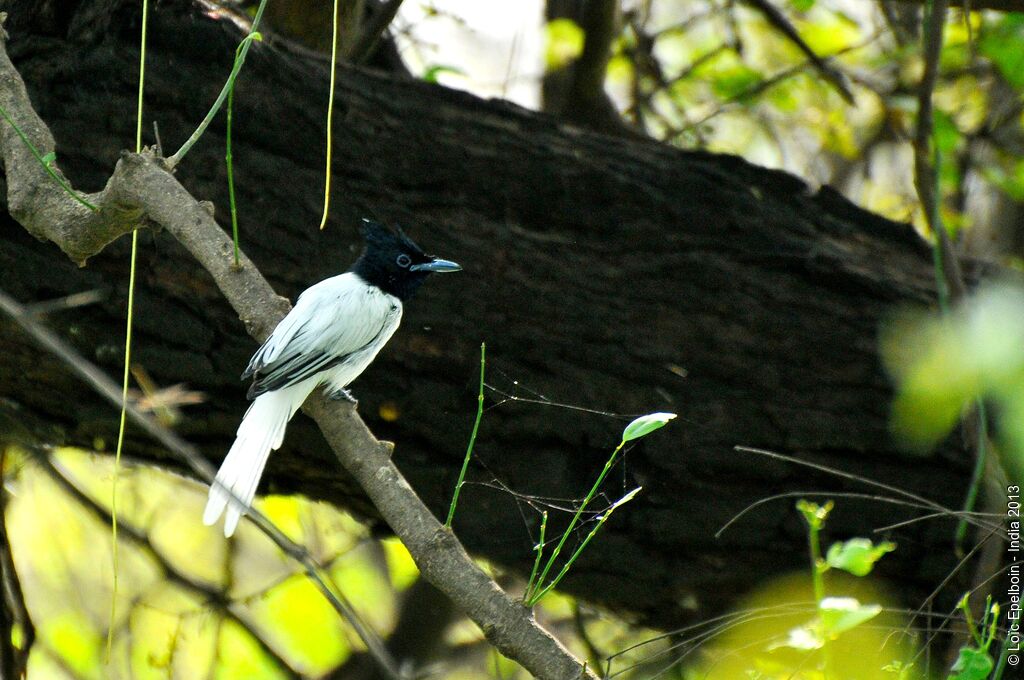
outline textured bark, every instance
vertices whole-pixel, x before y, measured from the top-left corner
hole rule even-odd
[[[877,357],[876,330],[895,305],[931,301],[932,277],[929,251],[909,228],[864,212],[827,189],[813,194],[799,179],[730,157],[681,152],[649,141],[618,139],[582,131],[501,102],[488,102],[428,84],[343,67],[337,85],[334,216],[326,231],[318,232],[326,66],[256,43],[237,86],[234,137],[242,245],[280,293],[291,297],[311,283],[345,268],[355,256],[357,219],[366,215],[401,224],[427,248],[465,265],[460,276],[432,281],[408,307],[403,327],[354,390],[362,413],[378,436],[396,441],[395,461],[438,515],[447,506],[474,413],[479,342],[488,342],[489,384],[619,414],[669,410],[681,415],[672,425],[632,448],[610,479],[610,498],[642,483],[644,492],[611,520],[564,584],[565,589],[663,626],[711,616],[764,576],[805,564],[804,532],[789,499],[766,504],[718,539],[712,534],[735,513],[759,498],[786,491],[866,490],[819,473],[734,452],[737,444],[777,449],[892,483],[956,508],[963,497],[969,463],[954,445],[928,457],[908,458],[896,448],[886,427],[891,389]],[[80,190],[98,190],[133,137],[138,18],[135,3],[67,2],[47,20],[48,3],[10,2],[10,50],[40,114],[54,132],[61,167]],[[218,461],[247,405],[238,375],[255,346],[206,273],[168,235],[145,233],[141,239],[135,357],[161,385],[181,382],[207,393],[207,403],[187,409],[178,430]],[[472,479],[498,480],[520,495],[571,498],[583,495],[618,439],[624,419],[514,401],[485,412]],[[25,303],[97,288],[110,292],[104,303],[48,316],[52,326],[116,376],[122,351],[128,243],[122,238],[80,269],[52,244],[36,241],[6,213],[0,239],[3,288]],[[152,16],[146,119],[157,123],[168,154],[190,133],[223,82],[240,35],[231,24],[210,19],[174,0],[162,2]],[[87,444],[113,441],[118,416],[8,324],[0,320],[0,425],[13,419],[45,437]],[[470,550],[513,568],[528,570],[539,518],[507,492],[485,484],[466,487],[455,527]],[[271,457],[264,490],[302,493],[369,513],[368,505],[337,467],[312,422],[297,415],[282,450]],[[913,604],[934,588],[951,564],[952,521],[911,524],[891,534],[901,547],[881,568]],[[222,127],[215,126],[178,168],[178,176],[196,196],[210,198],[227,224]],[[842,499],[828,527],[832,536],[860,534],[916,514],[887,504]],[[138,436],[129,449],[137,458],[176,468],[181,465]]]

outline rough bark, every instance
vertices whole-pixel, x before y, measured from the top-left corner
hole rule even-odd
[[[394,459],[426,502],[440,515],[451,492],[474,413],[478,342],[488,341],[491,384],[505,390],[625,414],[671,409],[681,418],[630,450],[610,485],[610,498],[641,483],[645,491],[611,520],[564,585],[566,589],[664,627],[713,615],[765,575],[804,565],[804,534],[790,499],[767,504],[717,540],[712,534],[734,514],[759,498],[786,491],[865,490],[807,470],[737,453],[734,444],[777,449],[899,485],[955,508],[961,502],[969,464],[953,444],[928,457],[907,458],[894,444],[886,426],[891,390],[877,355],[877,328],[896,305],[932,301],[929,251],[910,229],[859,210],[828,189],[815,193],[793,176],[752,166],[737,158],[679,151],[649,141],[617,139],[579,130],[500,102],[488,102],[428,84],[343,67],[337,85],[334,219],[318,233],[326,67],[257,43],[237,84],[234,151],[243,246],[280,293],[291,297],[311,283],[348,266],[358,239],[354,226],[362,215],[400,222],[425,246],[465,265],[461,278],[432,281],[408,307],[402,330],[354,388],[362,413],[378,436],[397,442]],[[138,18],[134,3],[70,2],[47,20],[48,3],[10,2],[11,52],[40,114],[56,135],[59,163],[80,189],[98,190],[133,137]],[[167,235],[146,233],[141,240],[135,357],[161,385],[184,382],[207,393],[207,403],[187,409],[178,429],[217,462],[247,405],[238,375],[255,346],[206,273]],[[520,495],[580,498],[618,440],[623,419],[513,401],[485,413],[473,479],[499,481]],[[127,277],[125,238],[79,268],[50,243],[37,242],[5,213],[0,247],[5,289],[24,303],[97,288],[110,292],[102,304],[50,315],[51,326],[118,375]],[[240,35],[229,23],[213,21],[172,0],[152,14],[146,121],[156,121],[168,153],[187,136],[222,83]],[[86,444],[113,440],[117,416],[6,322],[0,322],[0,409],[48,437]],[[539,518],[507,492],[486,484],[466,487],[455,529],[471,551],[527,571]],[[271,458],[265,490],[301,492],[370,514],[369,507],[335,465],[315,425],[298,415],[282,450]],[[911,524],[891,533],[901,547],[882,567],[912,604],[931,591],[951,564],[952,521]],[[177,170],[194,195],[211,198],[226,224],[223,128],[216,125]],[[842,499],[829,527],[833,536],[856,535],[916,514],[887,504]],[[130,449],[137,458],[173,467],[179,464],[139,436]]]

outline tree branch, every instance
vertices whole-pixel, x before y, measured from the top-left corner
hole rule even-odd
[[[404,0],[385,0],[376,6],[372,15],[361,29],[360,35],[348,50],[346,56],[347,60],[354,64],[363,64],[373,52],[382,36],[397,14]]]
[[[494,646],[539,678],[559,680],[597,677],[534,620],[531,611],[509,596],[475,564],[452,533],[436,520],[390,460],[391,445],[377,440],[351,406],[328,401],[319,392],[303,407],[317,422],[344,467],[358,480],[377,508],[409,550],[425,578],[451,598],[481,629]],[[109,195],[96,197],[101,213],[110,197],[117,196],[117,206],[125,206],[172,234],[208,271],[250,332],[258,340],[264,339],[285,314],[287,307],[244,254],[237,269],[232,266],[232,243],[205,206],[193,198],[165,168],[162,160],[151,155],[123,153],[108,184]],[[82,225],[68,219],[61,207],[72,198],[58,191],[54,199],[38,206],[23,196],[30,212],[61,226],[44,234],[45,238],[82,241],[76,232]],[[188,444],[135,409],[129,409],[133,420],[176,453],[190,452],[187,460],[206,482],[213,479],[208,465]],[[7,57],[5,37],[0,37],[0,102],[10,101],[22,112],[30,106],[21,78]],[[30,195],[50,178],[26,170],[23,162],[6,165],[9,184],[15,174],[26,173],[18,180]],[[14,154],[8,147],[22,143],[7,133],[2,137],[5,158]],[[83,258],[98,252],[106,243],[93,242],[93,248],[82,247],[77,250]],[[300,546],[291,545],[285,552],[305,555],[307,569],[317,568]],[[32,113],[38,123],[37,134],[49,135],[40,119]],[[262,521],[257,512],[252,514],[254,521]],[[282,546],[291,542],[282,536]]]
[[[803,39],[797,30],[785,15],[768,0],[745,0],[745,2],[760,12],[766,20],[807,56],[810,61],[823,78],[831,84],[847,103],[854,105],[855,101],[846,76],[841,71],[830,64],[816,53]]]
[[[33,152],[45,158],[54,153],[55,143],[52,134],[33,109],[22,80],[12,65],[6,50],[7,35],[3,25],[7,13],[0,13],[0,41],[5,47],[0,52],[0,105],[29,142],[24,143],[13,125],[3,124],[0,128],[0,138],[7,183],[9,213],[30,233],[37,238],[55,242],[73,260],[83,266],[87,258],[140,224],[141,210],[128,208],[117,191],[120,183],[114,175],[102,192],[85,196],[89,202],[102,207],[93,211],[80,201],[71,199],[62,187],[52,178]],[[55,160],[49,163],[51,170],[63,179]]]
[[[942,35],[949,4],[948,0],[935,0],[931,8],[924,27],[924,71],[918,87],[918,107],[917,126],[914,140],[915,184],[928,225],[938,239],[941,256],[944,282],[948,289],[950,301],[955,303],[964,297],[965,291],[961,269],[947,232],[941,222],[938,208],[937,169],[932,151],[933,113],[932,95],[937,81],[942,43]]]
[[[574,123],[612,134],[636,134],[624,122],[604,89],[607,67],[611,54],[611,46],[618,32],[618,0],[589,0],[585,2],[548,0],[545,19],[569,18],[578,23],[584,34],[583,48],[579,57],[567,65],[544,74],[542,88],[543,109]]]

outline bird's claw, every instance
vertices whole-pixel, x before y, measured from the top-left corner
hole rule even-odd
[[[329,398],[334,401],[346,401],[350,403],[355,407],[358,407],[358,400],[353,396],[349,390],[345,389],[338,389],[333,391],[329,394]]]

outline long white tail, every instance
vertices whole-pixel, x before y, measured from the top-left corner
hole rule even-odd
[[[316,380],[308,380],[285,388],[262,394],[252,402],[237,431],[236,439],[223,462],[210,489],[202,521],[209,526],[217,522],[221,515],[225,514],[224,535],[229,538],[234,532],[241,517],[246,514],[251,504],[270,452],[279,448],[283,440],[288,421],[305,400],[316,384]]]

